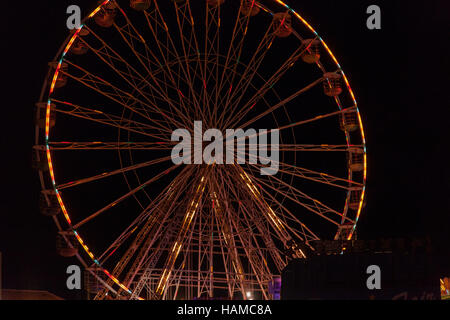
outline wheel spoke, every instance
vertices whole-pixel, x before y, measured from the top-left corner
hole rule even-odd
[[[256,73],[259,67],[263,61],[266,55],[269,51],[276,36],[274,32],[272,31],[273,27],[273,20],[268,27],[262,39],[261,39],[257,48],[245,70],[244,73],[236,86],[234,91],[229,95],[227,97],[223,107],[223,111],[222,115],[225,115],[228,109],[230,104],[236,96],[241,97],[246,92]],[[219,119],[219,123],[221,123],[223,117]],[[246,82],[244,84],[244,78]],[[249,75],[247,78],[247,73]]]
[[[128,142],[55,142],[51,141],[53,142],[49,142],[49,147],[51,151],[62,150],[161,150],[170,151],[173,147],[175,143],[169,142]]]
[[[137,121],[113,115],[97,109],[93,109],[89,107],[85,107],[53,98],[49,100],[56,105],[54,110],[56,112],[91,121],[118,128],[128,131],[140,134],[159,140],[163,140],[167,141],[170,140],[169,136],[170,132],[169,130],[156,127]],[[108,108],[102,106],[101,110],[107,110]],[[151,133],[152,131],[157,133]]]
[[[126,167],[116,170],[110,172],[106,172],[90,177],[78,180],[57,185],[55,189],[61,190],[74,187],[83,184],[90,182],[96,181],[119,174],[122,174],[131,171],[150,166],[156,164],[165,162],[170,160],[170,157],[165,157],[141,163]]]
[[[148,180],[144,183],[135,188],[129,192],[102,208],[81,221],[74,226],[74,229],[76,229],[98,216],[102,213],[112,208],[119,203],[132,196],[139,191],[146,187],[150,184],[158,180],[164,176],[178,167],[179,166],[172,166],[172,167],[164,171],[159,173],[152,178]]]
[[[122,106],[143,117],[149,121],[161,127],[161,130],[170,130],[148,115],[134,107],[131,107],[127,100],[128,99],[133,101],[142,106],[147,106],[147,107],[171,122],[175,127],[182,127],[181,123],[171,117],[155,105],[150,106],[149,104],[137,98],[131,93],[118,88],[105,80],[91,73],[79,66],[66,60],[66,62],[76,68],[84,74],[80,77],[78,77],[67,73],[61,72],[64,74],[85,86],[97,92]]]
[[[269,134],[275,130],[281,131],[284,130],[289,129],[314,122],[317,121],[325,119],[342,114],[347,113],[354,112],[357,110],[356,106],[353,106],[348,108],[342,109],[338,111],[321,115],[305,120],[300,121],[293,123],[277,127],[277,128],[270,129],[265,132],[256,133],[247,137],[240,138],[236,139],[237,142],[241,142],[241,144],[244,139],[248,139],[261,136],[261,135],[265,135]],[[240,128],[244,128],[250,124],[246,124],[244,125],[239,126]]]
[[[343,178],[337,177],[333,175],[308,169],[278,161],[272,160],[266,157],[259,155],[260,159],[270,161],[278,168],[278,172],[287,174],[295,177],[309,180],[335,187],[347,190],[348,191],[354,188],[361,187],[364,185],[359,182]],[[254,170],[259,170],[265,167],[265,165],[258,163],[253,164],[249,162],[248,166],[254,167]],[[239,153],[238,151],[238,155],[251,156],[249,153]]]
[[[324,81],[323,77],[320,78],[314,81],[305,87],[299,90],[295,93],[266,110],[258,115],[249,120],[239,127],[246,128],[253,123],[258,120],[269,114],[271,114],[276,110],[290,102],[295,99],[302,94],[306,92]],[[230,125],[226,125],[233,128],[239,126],[238,121],[240,120],[236,120]]]
[[[267,92],[273,88],[283,77],[289,69],[293,67],[309,47],[309,46],[300,45],[294,52],[281,66],[271,77],[253,96],[248,102],[244,104],[242,108],[231,118],[230,122],[239,122],[242,118],[246,116],[251,109],[251,106],[255,106]],[[239,107],[242,95],[235,105],[234,109],[231,111],[232,115],[236,110],[238,105]]]
[[[157,239],[165,222],[171,211],[171,207],[166,212],[167,204],[171,201],[176,200],[185,185],[185,180],[192,174],[193,170],[185,168],[175,177],[173,182],[169,185],[148,205],[134,223],[123,232],[108,248],[100,257],[103,263],[110,257],[137,228],[140,224],[144,224],[143,226],[124,255],[120,259],[113,271],[113,275],[117,278],[123,271],[137,251],[142,246],[138,255],[134,261],[140,261],[143,252],[147,253],[148,249],[144,248],[150,248],[153,243],[148,243],[148,241]],[[107,291],[103,289],[97,296],[97,298],[102,298],[106,295]],[[153,238],[149,238],[150,231],[155,233]],[[134,272],[129,272],[128,277],[134,276]],[[142,244],[146,238],[150,239],[143,245]],[[131,270],[136,269],[135,263]],[[129,281],[123,281],[129,285]],[[110,285],[113,283],[109,280]],[[155,231],[152,230],[156,227]]]
[[[268,179],[273,179],[279,183],[287,187],[288,191],[283,196],[293,201],[299,205],[316,214],[328,221],[338,226],[341,224],[328,216],[328,215],[332,214],[336,215],[345,220],[351,223],[355,223],[355,222],[341,213],[331,208],[296,188],[280,179],[275,176],[266,176],[270,178]],[[265,179],[256,178],[256,176],[252,176],[253,179],[261,185],[264,185],[269,188],[276,192],[280,192],[278,190],[263,180]]]

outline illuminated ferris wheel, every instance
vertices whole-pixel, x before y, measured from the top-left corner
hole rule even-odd
[[[119,0],[101,2],[64,43],[50,67],[36,111],[36,140],[33,155],[42,186],[41,201],[42,213],[53,218],[58,228],[57,248],[61,255],[78,257],[90,276],[87,289],[97,299],[201,299],[206,298],[273,299],[270,288],[292,258],[306,258],[311,241],[322,239],[351,239],[364,204],[366,176],[366,156],[364,132],[356,100],[345,74],[329,47],[303,17],[280,0],[201,0]],[[180,127],[193,134],[194,121],[201,121],[205,130],[215,128],[224,132],[227,128],[248,130],[261,138],[261,129],[279,133],[279,143],[257,161],[251,161],[251,147],[237,154],[231,164],[174,164],[171,154],[175,145],[171,134]],[[262,175],[260,171],[268,166],[269,152],[280,156],[271,162],[277,169],[275,174]]]

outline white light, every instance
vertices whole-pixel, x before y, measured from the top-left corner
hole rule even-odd
[[[252,297],[252,293],[250,292],[246,292],[246,295],[248,299],[251,299]]]

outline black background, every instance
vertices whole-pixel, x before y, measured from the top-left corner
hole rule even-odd
[[[449,106],[448,86],[450,75],[448,71],[448,39],[450,3],[444,0],[414,1],[348,1],[318,0],[314,1],[286,1],[313,25],[335,54],[350,80],[356,95],[365,125],[368,151],[368,172],[367,205],[358,224],[358,238],[368,239],[386,236],[431,236],[436,246],[446,248],[449,241],[450,203],[449,191],[450,171],[448,166]],[[81,298],[83,294],[70,292],[65,287],[65,267],[78,261],[60,258],[55,251],[56,228],[51,220],[40,215],[38,205],[40,187],[36,173],[31,168],[31,150],[34,140],[34,103],[38,101],[40,91],[47,69],[47,62],[52,60],[68,32],[65,26],[67,5],[76,4],[82,6],[84,16],[95,5],[94,1],[5,1],[1,22],[2,87],[1,155],[0,250],[3,254],[3,288],[48,290],[67,298]],[[371,4],[378,4],[382,10],[382,30],[367,30],[366,25],[366,8]]]

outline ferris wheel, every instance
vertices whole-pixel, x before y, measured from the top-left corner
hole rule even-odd
[[[72,32],[52,62],[36,110],[36,139],[33,155],[42,186],[41,201],[42,213],[53,218],[58,228],[57,249],[62,256],[77,256],[90,276],[88,288],[94,299],[202,299],[207,298],[270,299],[274,296],[269,289],[291,258],[306,258],[311,241],[322,239],[351,239],[363,207],[366,181],[366,152],[364,132],[358,106],[347,77],[329,47],[301,15],[280,0],[122,0],[100,1],[78,29]],[[268,165],[267,157],[250,162],[250,149],[235,157],[231,164],[174,164],[171,155],[174,147],[173,132],[181,127],[193,135],[196,120],[205,128],[253,130],[258,138],[262,129],[279,133],[279,144],[268,151],[279,152],[279,158],[271,162],[277,166],[276,174],[260,174]]]

